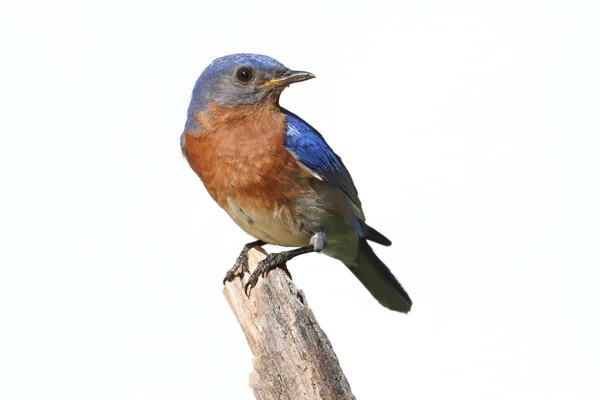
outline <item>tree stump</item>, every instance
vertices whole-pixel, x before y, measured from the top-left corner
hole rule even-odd
[[[226,283],[223,292],[243,331],[253,354],[253,371],[250,375],[250,386],[258,400],[279,400],[283,399],[300,400],[344,400],[355,399],[330,342],[318,324],[313,313],[308,306],[303,292],[297,288],[285,272],[280,269],[276,269],[260,280],[248,298],[242,289],[248,274],[242,280],[238,279]],[[254,270],[259,262],[266,257],[266,253],[260,246],[249,250],[248,256],[250,271]]]

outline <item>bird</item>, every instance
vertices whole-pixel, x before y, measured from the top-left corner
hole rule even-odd
[[[367,224],[355,184],[347,168],[318,131],[298,116],[280,106],[279,101],[283,90],[292,84],[316,78],[312,73],[290,69],[272,57],[258,54],[240,53],[217,58],[201,73],[194,86],[180,143],[183,155],[191,168],[198,176],[210,195],[238,226],[256,240],[245,245],[231,270],[227,272],[224,283],[248,272],[247,253],[252,247],[270,244],[294,248],[268,255],[250,276],[244,288],[246,295],[268,271],[278,267],[286,268],[286,262],[302,254],[317,252],[341,261],[382,306],[406,314],[412,307],[412,300],[390,270],[376,255],[368,241],[390,247],[390,240]]]

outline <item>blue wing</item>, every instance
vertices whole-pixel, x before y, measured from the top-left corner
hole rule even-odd
[[[319,133],[307,123],[294,114],[286,110],[282,110],[287,118],[286,134],[284,145],[300,162],[325,181],[340,188],[346,194],[353,204],[354,226],[360,236],[386,246],[391,245],[391,241],[376,230],[366,224],[357,190],[351,177],[340,157],[336,155]]]
[[[358,197],[358,193],[353,181],[348,171],[342,162],[341,158],[337,156],[325,141],[321,134],[300,118],[287,110],[283,110],[287,118],[286,135],[284,144],[288,151],[295,155],[298,160],[317,175],[327,182],[340,188],[359,209],[361,208],[361,203]]]

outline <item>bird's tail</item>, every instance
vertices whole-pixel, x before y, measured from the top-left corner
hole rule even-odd
[[[360,238],[359,241],[359,249],[357,257],[352,263],[344,263],[377,300],[384,306],[392,310],[407,313],[411,309],[412,301],[408,295],[386,265],[379,259],[365,239]]]

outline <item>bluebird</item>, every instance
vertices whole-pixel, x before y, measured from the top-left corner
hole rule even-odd
[[[247,271],[247,253],[252,247],[270,244],[295,248],[290,250],[269,254],[257,267],[248,280],[244,290],[251,289],[265,273],[277,267],[285,267],[287,261],[301,254],[320,252],[343,262],[377,300],[388,309],[407,313],[413,302],[389,269],[375,254],[368,241],[387,246],[392,242],[368,224],[352,178],[341,159],[326,142],[321,134],[301,118],[278,105],[281,93],[290,84],[315,78],[314,74],[289,69],[271,57],[255,54],[233,54],[216,59],[201,74],[194,87],[180,144],[184,155],[193,171],[198,175],[211,196],[239,227],[258,240],[245,245],[234,266],[227,274],[225,280],[231,280]]]

